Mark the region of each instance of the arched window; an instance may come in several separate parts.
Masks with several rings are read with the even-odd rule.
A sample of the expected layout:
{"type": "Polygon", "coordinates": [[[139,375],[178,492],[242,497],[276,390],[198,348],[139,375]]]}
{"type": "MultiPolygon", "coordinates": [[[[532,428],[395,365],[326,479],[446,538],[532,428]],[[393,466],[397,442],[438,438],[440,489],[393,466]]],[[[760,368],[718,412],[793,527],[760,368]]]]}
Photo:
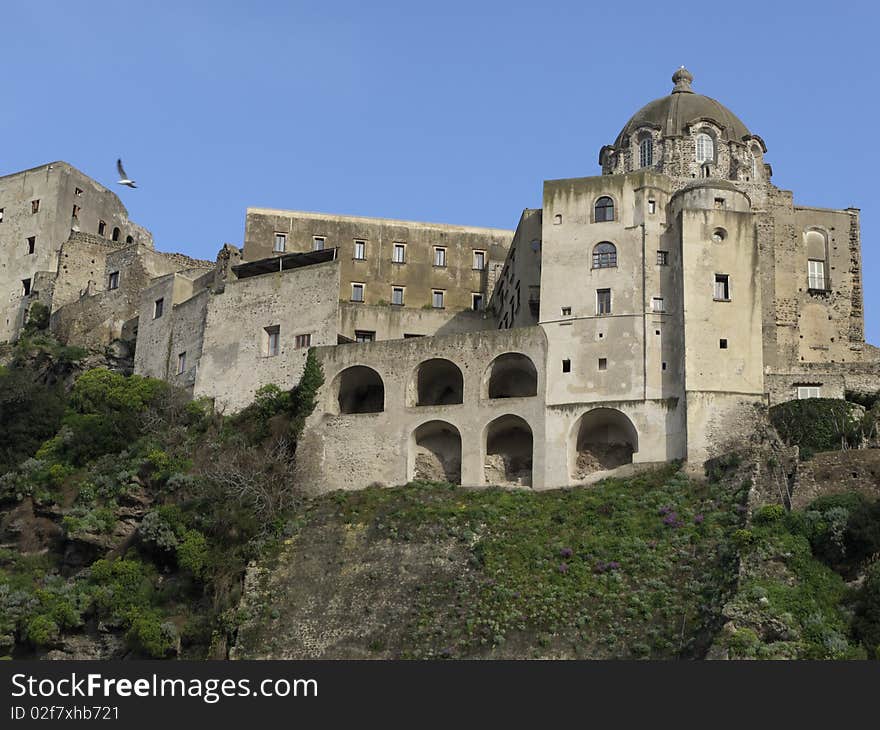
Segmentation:
{"type": "Polygon", "coordinates": [[[609,268],[617,266],[617,254],[615,245],[609,242],[602,242],[594,246],[592,260],[592,268],[596,269],[601,268],[609,268]]]}
{"type": "Polygon", "coordinates": [[[646,137],[639,142],[639,157],[640,167],[643,168],[652,166],[653,162],[653,142],[650,137],[646,137]]]}
{"type": "Polygon", "coordinates": [[[121,232],[119,228],[115,226],[112,232],[112,240],[115,241],[119,241],[121,232]]]}
{"type": "Polygon", "coordinates": [[[715,153],[713,140],[711,136],[705,133],[699,133],[696,137],[696,161],[699,163],[710,162],[714,161],[715,153]]]}
{"type": "Polygon", "coordinates": [[[595,216],[594,216],[596,222],[614,221],[614,202],[609,196],[602,196],[596,201],[594,210],[595,216]]]}

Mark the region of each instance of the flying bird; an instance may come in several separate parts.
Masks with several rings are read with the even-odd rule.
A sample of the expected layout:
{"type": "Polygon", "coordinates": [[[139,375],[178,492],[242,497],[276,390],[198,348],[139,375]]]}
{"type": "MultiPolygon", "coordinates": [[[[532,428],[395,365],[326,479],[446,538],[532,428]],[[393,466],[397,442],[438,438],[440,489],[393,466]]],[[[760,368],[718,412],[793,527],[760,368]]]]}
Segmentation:
{"type": "Polygon", "coordinates": [[[117,184],[124,185],[133,188],[137,187],[134,181],[128,178],[128,176],[123,167],[121,159],[117,159],[117,168],[120,178],[117,182],[117,184]]]}

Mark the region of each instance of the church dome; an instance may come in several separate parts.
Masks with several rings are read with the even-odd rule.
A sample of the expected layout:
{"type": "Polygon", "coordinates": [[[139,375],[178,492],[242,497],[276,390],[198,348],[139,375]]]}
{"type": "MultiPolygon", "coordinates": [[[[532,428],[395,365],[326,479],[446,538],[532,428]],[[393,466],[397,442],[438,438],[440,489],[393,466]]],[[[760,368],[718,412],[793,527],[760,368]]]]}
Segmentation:
{"type": "Polygon", "coordinates": [[[726,107],[714,99],[694,92],[691,88],[692,75],[686,68],[682,67],[673,74],[674,88],[669,95],[652,101],[643,107],[632,116],[616,139],[614,147],[619,148],[626,144],[626,139],[637,130],[647,127],[659,130],[661,138],[678,137],[685,135],[689,126],[696,121],[711,121],[721,129],[721,139],[742,143],[744,138],[752,136],[744,123],[726,107]]]}

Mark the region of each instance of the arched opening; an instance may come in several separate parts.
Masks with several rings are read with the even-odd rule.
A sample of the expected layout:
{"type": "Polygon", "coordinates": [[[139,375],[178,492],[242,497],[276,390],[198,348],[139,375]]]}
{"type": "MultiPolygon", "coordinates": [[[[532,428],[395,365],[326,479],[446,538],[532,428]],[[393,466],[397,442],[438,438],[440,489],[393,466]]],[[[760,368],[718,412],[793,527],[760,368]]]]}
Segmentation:
{"type": "Polygon", "coordinates": [[[708,133],[698,133],[695,138],[695,148],[696,160],[698,163],[713,162],[715,157],[714,142],[713,138],[708,133]]]}
{"type": "Polygon", "coordinates": [[[518,353],[507,353],[499,356],[492,361],[487,370],[487,393],[489,399],[519,397],[529,397],[537,395],[537,370],[532,360],[525,355],[518,353]]]}
{"type": "Polygon", "coordinates": [[[594,218],[595,222],[614,221],[614,203],[611,197],[607,196],[598,197],[594,207],[594,218]]]}
{"type": "Polygon", "coordinates": [[[576,480],[583,479],[595,472],[612,469],[632,462],[634,453],[638,451],[638,434],[630,419],[620,411],[609,408],[596,408],[584,414],[573,429],[573,454],[572,477],[576,480]]]}
{"type": "Polygon", "coordinates": [[[493,485],[513,485],[532,486],[533,449],[533,436],[530,426],[523,418],[513,415],[505,415],[494,420],[486,427],[484,474],[485,483],[493,485]]]}
{"type": "Polygon", "coordinates": [[[423,362],[418,366],[416,374],[416,392],[417,396],[416,405],[421,406],[446,405],[459,404],[463,403],[463,376],[461,370],[452,361],[436,358],[423,362]]]}
{"type": "Polygon", "coordinates": [[[594,248],[592,254],[592,269],[607,268],[612,268],[617,266],[617,252],[616,247],[613,243],[605,241],[597,244],[594,248]]]}
{"type": "Polygon", "coordinates": [[[384,411],[384,384],[379,374],[371,368],[364,366],[352,366],[342,371],[336,378],[336,389],[338,409],[340,414],[356,414],[380,412],[384,411]]]}
{"type": "Polygon", "coordinates": [[[120,229],[118,227],[114,227],[113,231],[112,232],[112,241],[119,241],[121,233],[120,229]]]}
{"type": "Polygon", "coordinates": [[[126,238],[126,243],[128,244],[132,244],[134,241],[133,237],[130,235],[129,234],[126,238]]]}
{"type": "Polygon", "coordinates": [[[639,142],[639,158],[640,168],[644,168],[652,166],[653,162],[653,142],[651,136],[644,136],[639,142]]]}
{"type": "Polygon", "coordinates": [[[460,433],[456,427],[444,421],[435,420],[422,424],[412,433],[412,446],[414,455],[412,475],[412,479],[428,481],[443,481],[455,484],[461,484],[461,457],[462,449],[460,433]]]}

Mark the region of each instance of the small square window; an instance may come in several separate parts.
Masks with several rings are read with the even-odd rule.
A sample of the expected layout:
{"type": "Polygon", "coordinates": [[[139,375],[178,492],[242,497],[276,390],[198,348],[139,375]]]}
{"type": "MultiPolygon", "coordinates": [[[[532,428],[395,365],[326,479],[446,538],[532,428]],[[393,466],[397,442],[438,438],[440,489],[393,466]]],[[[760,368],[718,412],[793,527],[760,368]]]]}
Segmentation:
{"type": "Polygon", "coordinates": [[[29,296],[31,293],[31,279],[27,278],[22,280],[22,291],[24,296],[29,296]]]}
{"type": "Polygon", "coordinates": [[[714,291],[714,299],[717,301],[730,301],[730,279],[729,275],[723,274],[715,274],[714,291]]]}
{"type": "Polygon", "coordinates": [[[0,208],[0,223],[2,223],[4,218],[5,213],[5,209],[4,208],[0,208]]]}
{"type": "Polygon", "coordinates": [[[655,329],[655,335],[659,335],[661,334],[661,330],[657,329],[656,331],[655,329]]]}
{"type": "Polygon", "coordinates": [[[352,288],[351,301],[358,302],[364,302],[365,285],[362,283],[352,283],[352,288]]]}
{"type": "Polygon", "coordinates": [[[394,243],[393,245],[392,262],[397,263],[405,263],[406,253],[406,245],[403,243],[394,243]]]}
{"type": "Polygon", "coordinates": [[[648,213],[652,215],[656,213],[656,201],[652,199],[648,199],[648,213]]]}
{"type": "Polygon", "coordinates": [[[554,225],[558,225],[562,224],[562,214],[555,214],[554,217],[554,222],[553,220],[554,225]]]}
{"type": "Polygon", "coordinates": [[[607,358],[599,358],[598,361],[598,370],[603,371],[607,370],[607,358]]]}
{"type": "Polygon", "coordinates": [[[392,287],[391,304],[395,305],[404,306],[404,287],[392,287]]]}
{"type": "Polygon", "coordinates": [[[598,339],[602,339],[604,338],[604,334],[603,332],[599,332],[598,335],[598,339]]]}
{"type": "Polygon", "coordinates": [[[484,295],[481,293],[472,293],[472,311],[482,311],[483,307],[484,299],[484,295]]]}
{"type": "Polygon", "coordinates": [[[657,265],[664,266],[668,265],[668,251],[657,250],[657,265]]]}
{"type": "Polygon", "coordinates": [[[597,292],[597,307],[596,311],[598,315],[605,315],[611,313],[611,289],[599,289],[597,292]]]}
{"type": "Polygon", "coordinates": [[[728,349],[728,340],[725,338],[721,338],[719,341],[719,348],[722,349],[728,349]]]}
{"type": "Polygon", "coordinates": [[[100,220],[98,226],[98,235],[100,236],[104,236],[106,231],[106,222],[102,220],[100,220]]]}
{"type": "Polygon", "coordinates": [[[313,251],[319,251],[324,250],[326,242],[325,238],[320,236],[313,236],[313,251]]]}
{"type": "Polygon", "coordinates": [[[432,295],[432,307],[440,309],[444,308],[445,292],[441,290],[433,290],[432,295]]]}
{"type": "Polygon", "coordinates": [[[310,332],[305,334],[299,334],[294,337],[294,345],[295,349],[300,349],[307,348],[311,346],[311,336],[310,332]]]}
{"type": "Polygon", "coordinates": [[[820,398],[821,396],[821,386],[797,386],[797,399],[820,398]]]}
{"type": "Polygon", "coordinates": [[[35,252],[36,237],[32,236],[27,239],[28,255],[34,254],[35,252]]]}
{"type": "Polygon", "coordinates": [[[473,269],[481,271],[485,269],[486,259],[486,255],[485,251],[473,251],[473,269]]]}
{"type": "Polygon", "coordinates": [[[39,212],[40,206],[40,201],[41,200],[37,199],[31,201],[32,210],[32,214],[35,214],[39,212]]]}
{"type": "Polygon", "coordinates": [[[666,362],[662,362],[661,366],[663,371],[667,370],[667,364],[666,362]]]}
{"type": "Polygon", "coordinates": [[[83,194],[83,190],[77,187],[76,189],[75,187],[75,196],[77,197],[81,197],[83,194]]]}
{"type": "Polygon", "coordinates": [[[153,318],[157,319],[163,316],[164,308],[164,298],[160,298],[154,301],[154,313],[153,318]]]}
{"type": "Polygon", "coordinates": [[[186,369],[186,352],[182,352],[184,353],[179,353],[178,357],[177,370],[177,375],[180,375],[184,373],[186,369]]]}
{"type": "Polygon", "coordinates": [[[287,234],[278,232],[276,232],[274,236],[274,246],[273,251],[277,253],[282,253],[286,251],[287,234]]]}
{"type": "Polygon", "coordinates": [[[664,299],[660,297],[653,297],[652,300],[652,311],[655,313],[665,313],[665,308],[664,299]]]}
{"type": "Polygon", "coordinates": [[[279,355],[280,351],[280,325],[272,325],[264,328],[263,349],[263,355],[266,357],[271,357],[279,355]]]}
{"type": "Polygon", "coordinates": [[[366,260],[366,242],[363,240],[355,240],[354,245],[354,254],[353,258],[356,260],[366,260]]]}
{"type": "Polygon", "coordinates": [[[569,306],[561,308],[561,312],[562,316],[570,316],[572,312],[572,308],[569,306]]]}
{"type": "Polygon", "coordinates": [[[118,288],[120,275],[118,271],[114,272],[111,272],[108,277],[108,290],[113,290],[118,288]]]}
{"type": "Polygon", "coordinates": [[[357,343],[370,343],[375,341],[375,331],[355,330],[355,339],[357,343]]]}
{"type": "Polygon", "coordinates": [[[571,372],[571,363],[570,359],[563,359],[562,362],[562,371],[563,373],[567,373],[571,372]]]}
{"type": "Polygon", "coordinates": [[[714,197],[714,207],[717,209],[722,209],[726,207],[725,204],[725,199],[720,197],[716,197],[715,199],[714,197]]]}
{"type": "Polygon", "coordinates": [[[446,247],[434,247],[434,266],[439,267],[446,267],[446,247]]]}

